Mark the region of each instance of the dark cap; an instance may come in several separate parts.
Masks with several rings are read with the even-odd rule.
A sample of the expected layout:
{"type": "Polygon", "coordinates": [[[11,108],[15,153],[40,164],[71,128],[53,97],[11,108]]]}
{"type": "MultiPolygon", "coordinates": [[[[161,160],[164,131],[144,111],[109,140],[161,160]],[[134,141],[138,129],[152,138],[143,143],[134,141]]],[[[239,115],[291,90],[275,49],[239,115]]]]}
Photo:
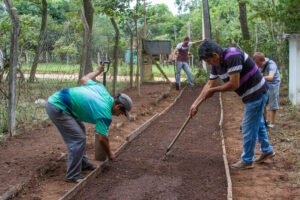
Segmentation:
{"type": "Polygon", "coordinates": [[[123,112],[124,110],[125,116],[129,119],[130,119],[130,115],[129,112],[132,108],[133,104],[131,98],[127,95],[123,93],[119,93],[118,95],[114,97],[114,98],[116,102],[116,104],[121,104],[123,105],[122,110],[123,112]]]}
{"type": "Polygon", "coordinates": [[[189,38],[188,36],[184,38],[184,41],[190,41],[190,36],[189,38]]]}

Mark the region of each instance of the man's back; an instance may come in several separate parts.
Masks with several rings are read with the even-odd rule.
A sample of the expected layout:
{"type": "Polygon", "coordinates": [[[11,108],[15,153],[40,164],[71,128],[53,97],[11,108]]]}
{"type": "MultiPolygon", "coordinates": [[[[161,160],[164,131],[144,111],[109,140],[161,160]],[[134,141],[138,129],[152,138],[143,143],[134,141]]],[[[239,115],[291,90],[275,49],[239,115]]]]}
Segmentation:
{"type": "Polygon", "coordinates": [[[267,81],[268,86],[273,88],[274,87],[279,87],[280,85],[281,80],[280,78],[280,74],[277,66],[275,62],[274,61],[269,59],[270,58],[265,58],[266,62],[267,61],[266,65],[262,69],[263,76],[268,76],[270,72],[274,72],[275,73],[274,76],[273,80],[269,81],[267,81]]]}
{"type": "Polygon", "coordinates": [[[96,124],[96,121],[100,119],[106,119],[111,121],[112,118],[111,109],[113,105],[113,100],[109,93],[103,85],[90,80],[86,86],[82,86],[73,88],[64,89],[50,96],[48,100],[51,104],[55,105],[67,113],[85,122],[96,124]]]}

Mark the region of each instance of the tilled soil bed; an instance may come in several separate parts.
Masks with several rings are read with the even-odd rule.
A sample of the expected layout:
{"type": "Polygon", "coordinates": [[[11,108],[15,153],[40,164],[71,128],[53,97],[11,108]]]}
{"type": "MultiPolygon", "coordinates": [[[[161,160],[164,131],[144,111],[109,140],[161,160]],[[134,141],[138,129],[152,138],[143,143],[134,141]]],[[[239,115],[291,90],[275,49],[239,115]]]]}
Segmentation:
{"type": "MultiPolygon", "coordinates": [[[[58,199],[63,196],[66,192],[76,185],[73,183],[68,183],[64,181],[65,177],[66,161],[67,150],[61,137],[55,126],[49,121],[47,127],[34,130],[29,129],[25,129],[21,135],[14,136],[7,141],[0,144],[0,199],[7,199],[16,195],[15,199],[30,200],[49,200],[58,199]]],[[[123,91],[133,99],[134,106],[131,112],[133,116],[134,120],[130,121],[123,116],[113,117],[113,121],[109,131],[109,140],[113,151],[115,151],[125,142],[128,135],[137,128],[156,114],[162,112],[178,96],[179,92],[175,90],[175,87],[171,88],[168,84],[162,83],[156,83],[154,84],[145,84],[141,85],[141,95],[138,96],[136,88],[128,89],[123,91]]],[[[94,160],[94,145],[95,125],[85,124],[87,132],[87,153],[92,163],[100,164],[100,162],[94,160]]],[[[86,172],[82,175],[87,176],[89,172],[86,172]]]]}
{"type": "Polygon", "coordinates": [[[150,126],[128,145],[121,152],[115,160],[106,164],[103,169],[92,182],[76,194],[76,199],[103,199],[107,200],[112,199],[117,200],[166,199],[170,200],[181,199],[219,199],[226,199],[226,180],[224,166],[219,128],[220,109],[217,95],[201,105],[198,113],[190,122],[171,150],[171,154],[164,159],[166,149],[184,122],[189,112],[189,107],[200,92],[202,88],[197,88],[193,89],[187,88],[174,106],[167,112],[154,121],[150,126]]]}

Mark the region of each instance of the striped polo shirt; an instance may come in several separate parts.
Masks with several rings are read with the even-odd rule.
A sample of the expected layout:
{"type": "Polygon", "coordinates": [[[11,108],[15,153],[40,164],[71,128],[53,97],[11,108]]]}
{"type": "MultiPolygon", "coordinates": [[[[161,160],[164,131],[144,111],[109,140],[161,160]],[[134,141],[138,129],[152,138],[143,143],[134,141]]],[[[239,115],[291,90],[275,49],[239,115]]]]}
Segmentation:
{"type": "Polygon", "coordinates": [[[210,76],[210,80],[213,80],[219,77],[225,82],[228,82],[230,78],[229,74],[240,73],[240,84],[239,88],[234,91],[240,96],[241,96],[244,103],[248,103],[256,100],[260,98],[268,89],[268,87],[258,68],[252,58],[242,51],[234,47],[224,48],[221,56],[221,66],[212,66],[210,76]]]}

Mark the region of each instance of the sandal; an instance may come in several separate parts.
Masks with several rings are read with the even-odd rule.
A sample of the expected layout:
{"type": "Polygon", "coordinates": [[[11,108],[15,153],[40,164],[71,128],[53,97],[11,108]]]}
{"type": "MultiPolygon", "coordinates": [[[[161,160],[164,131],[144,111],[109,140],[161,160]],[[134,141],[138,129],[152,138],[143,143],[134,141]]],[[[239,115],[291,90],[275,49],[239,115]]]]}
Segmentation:
{"type": "Polygon", "coordinates": [[[98,166],[94,164],[90,163],[89,162],[88,166],[82,169],[84,171],[86,171],[90,170],[91,171],[97,168],[98,166]]]}
{"type": "Polygon", "coordinates": [[[75,177],[71,179],[66,179],[66,182],[76,183],[80,183],[84,178],[84,177],[80,175],[80,176],[75,177]]]}

